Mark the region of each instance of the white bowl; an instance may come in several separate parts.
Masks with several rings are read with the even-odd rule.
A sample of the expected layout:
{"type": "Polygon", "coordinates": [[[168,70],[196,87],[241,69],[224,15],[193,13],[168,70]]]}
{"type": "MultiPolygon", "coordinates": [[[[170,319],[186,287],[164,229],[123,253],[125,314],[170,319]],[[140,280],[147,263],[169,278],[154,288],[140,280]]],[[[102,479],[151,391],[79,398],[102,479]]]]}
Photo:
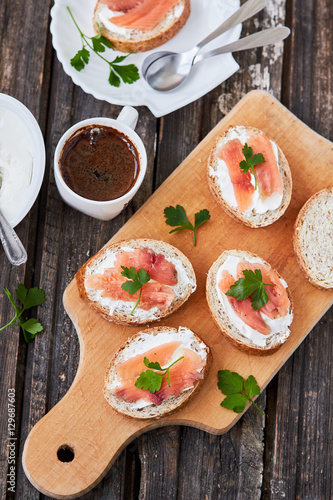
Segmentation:
{"type": "MultiPolygon", "coordinates": [[[[30,139],[33,149],[33,166],[31,183],[22,204],[12,218],[8,221],[13,228],[27,215],[36,199],[40,190],[44,175],[45,167],[45,149],[44,140],[39,126],[35,118],[25,105],[13,97],[0,93],[0,117],[2,108],[15,114],[23,124],[30,139]]],[[[17,141],[19,147],[20,138],[18,136],[17,141]]]]}
{"type": "Polygon", "coordinates": [[[60,139],[57,145],[54,156],[54,174],[57,187],[60,194],[65,203],[87,215],[102,220],[110,220],[114,218],[127,206],[138,190],[141,185],[145,175],[147,166],[147,157],[145,148],[143,142],[134,130],[138,117],[138,111],[129,106],[125,106],[120,113],[117,119],[113,119],[104,117],[97,117],[84,120],[77,123],[67,130],[60,139]],[[59,162],[63,148],[66,142],[76,131],[89,125],[106,126],[113,128],[125,134],[136,147],[139,155],[140,165],[140,169],[138,177],[133,187],[127,193],[120,197],[109,201],[97,201],[82,197],[69,188],[62,176],[60,169],[59,162]]]}

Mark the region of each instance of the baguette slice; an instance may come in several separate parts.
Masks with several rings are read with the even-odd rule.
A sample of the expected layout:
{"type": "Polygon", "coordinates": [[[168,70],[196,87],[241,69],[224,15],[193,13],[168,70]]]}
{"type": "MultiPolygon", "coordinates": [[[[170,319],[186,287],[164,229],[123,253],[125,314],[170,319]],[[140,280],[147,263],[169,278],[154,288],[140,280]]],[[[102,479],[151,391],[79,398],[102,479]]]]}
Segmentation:
{"type": "MultiPolygon", "coordinates": [[[[190,330],[183,327],[175,328],[164,326],[144,330],[131,337],[119,349],[114,356],[111,361],[105,377],[104,391],[104,395],[109,404],[118,412],[131,417],[141,419],[159,418],[178,409],[190,400],[202,385],[208,373],[212,358],[209,347],[194,333],[190,330]],[[182,355],[182,347],[185,346],[201,356],[203,365],[198,372],[201,378],[197,380],[188,388],[185,387],[181,393],[164,400],[158,404],[141,400],[134,402],[126,401],[115,394],[116,388],[122,384],[122,379],[117,372],[117,365],[126,361],[131,358],[142,354],[141,365],[146,352],[157,347],[165,344],[169,342],[178,342],[183,343],[176,350],[171,359],[171,362],[161,363],[162,367],[168,366],[182,355]]],[[[158,354],[155,357],[150,354],[151,359],[148,361],[159,361],[158,354]]],[[[134,384],[140,373],[131,379],[131,385],[134,384]]],[[[173,386],[172,372],[170,372],[170,387],[173,386]]],[[[145,366],[142,371],[148,370],[145,366]]],[[[150,396],[148,389],[146,393],[150,396]]]]}
{"type": "Polygon", "coordinates": [[[102,35],[106,37],[112,44],[115,50],[128,53],[144,52],[157,47],[165,43],[176,35],[185,24],[190,14],[190,0],[180,0],[178,4],[173,8],[169,12],[153,29],[146,31],[135,29],[119,29],[116,25],[108,24],[107,20],[117,13],[112,13],[105,4],[98,0],[94,12],[93,23],[96,33],[98,33],[98,23],[102,35]]]}
{"type": "Polygon", "coordinates": [[[136,324],[140,325],[157,321],[171,314],[179,308],[189,297],[196,290],[196,278],[192,265],[185,255],[171,245],[161,241],[146,239],[134,239],[115,243],[105,247],[83,265],[77,273],[75,277],[81,298],[87,301],[90,307],[101,314],[106,320],[119,324],[136,324]],[[158,254],[164,255],[166,259],[174,264],[177,271],[178,283],[172,287],[175,293],[175,297],[169,306],[166,310],[159,310],[156,306],[146,311],[140,308],[140,303],[132,315],[130,314],[135,304],[136,299],[127,302],[123,301],[114,301],[109,298],[101,297],[101,290],[89,289],[86,283],[87,277],[96,274],[101,274],[106,269],[112,267],[112,260],[119,251],[123,249],[129,251],[140,248],[148,248],[158,254]]]}
{"type": "Polygon", "coordinates": [[[315,286],[322,289],[333,289],[333,185],[314,194],[304,205],[299,213],[295,223],[293,240],[294,248],[298,263],[306,278],[315,286]]]}
{"type": "MultiPolygon", "coordinates": [[[[289,327],[292,321],[293,315],[293,303],[290,291],[282,277],[275,271],[286,290],[290,303],[287,314],[282,324],[275,323],[277,331],[273,331],[267,335],[261,333],[251,328],[242,321],[233,310],[226,296],[219,290],[218,285],[221,278],[221,265],[226,264],[230,273],[236,278],[236,268],[239,260],[244,260],[253,264],[257,263],[265,266],[268,270],[272,269],[270,265],[258,256],[249,252],[238,250],[229,250],[222,253],[209,270],[206,285],[206,294],[207,300],[213,319],[222,332],[222,334],[238,348],[251,354],[262,355],[270,354],[274,352],[282,346],[290,335],[289,327]]],[[[277,323],[281,318],[276,319],[277,323]]]]}
{"type": "MultiPolygon", "coordinates": [[[[228,171],[222,169],[219,157],[219,151],[231,140],[238,138],[244,143],[249,137],[264,133],[254,127],[236,126],[228,129],[222,136],[218,137],[215,145],[210,154],[208,159],[207,172],[209,187],[215,199],[225,212],[239,222],[252,228],[264,227],[273,223],[283,215],[287,208],[290,202],[292,190],[292,179],[288,161],[280,148],[275,142],[271,140],[277,159],[277,163],[282,180],[283,186],[283,190],[281,202],[273,200],[277,193],[273,193],[272,204],[265,202],[267,209],[263,212],[266,207],[259,209],[255,207],[250,210],[242,212],[238,209],[228,171]],[[267,208],[270,206],[276,208],[267,208]]],[[[254,185],[254,177],[251,172],[252,182],[254,185]]]]}

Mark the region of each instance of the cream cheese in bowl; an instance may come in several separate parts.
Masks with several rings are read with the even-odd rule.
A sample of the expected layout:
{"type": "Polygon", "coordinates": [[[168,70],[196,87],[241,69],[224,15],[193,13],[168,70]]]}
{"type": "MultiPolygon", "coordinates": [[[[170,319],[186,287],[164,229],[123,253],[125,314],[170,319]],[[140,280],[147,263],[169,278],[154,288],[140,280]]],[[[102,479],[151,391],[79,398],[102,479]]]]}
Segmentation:
{"type": "Polygon", "coordinates": [[[12,227],[16,226],[30,210],[39,192],[43,180],[45,165],[45,149],[43,137],[38,124],[31,112],[19,101],[4,94],[0,94],[0,208],[12,227]]]}

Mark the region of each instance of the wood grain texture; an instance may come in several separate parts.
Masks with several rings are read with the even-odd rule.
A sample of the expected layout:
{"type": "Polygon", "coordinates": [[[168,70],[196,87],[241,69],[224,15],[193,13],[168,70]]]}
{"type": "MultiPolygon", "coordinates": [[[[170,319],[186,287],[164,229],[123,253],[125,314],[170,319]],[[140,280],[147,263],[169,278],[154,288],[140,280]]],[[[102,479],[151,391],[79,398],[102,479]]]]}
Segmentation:
{"type": "Polygon", "coordinates": [[[107,322],[80,298],[75,281],[70,283],[64,294],[64,305],[77,330],[80,340],[81,355],[79,369],[72,387],[59,404],[34,427],[26,441],[23,457],[25,472],[36,487],[58,498],[74,498],[95,485],[127,443],[143,431],[172,423],[188,424],[215,433],[227,432],[240,416],[219,407],[221,396],[216,385],[216,371],[224,367],[235,370],[242,365],[242,376],[247,377],[251,372],[256,378],[261,388],[265,387],[333,301],[333,292],[318,290],[306,281],[297,265],[291,242],[295,218],[306,198],[332,181],[332,170],[326,167],[333,159],[332,144],[314,133],[266,93],[257,91],[248,94],[234,109],[200,144],[136,214],[125,224],[111,241],[119,241],[136,237],[160,238],[179,247],[190,259],[196,272],[198,289],[185,305],[163,323],[173,326],[184,325],[197,332],[212,349],[213,365],[204,387],[192,402],[173,415],[156,421],[142,422],[127,418],[114,412],[104,400],[101,388],[109,360],[126,338],[139,329],[134,327],[123,327],[107,322]],[[294,300],[294,320],[289,341],[268,359],[249,355],[237,350],[222,337],[211,318],[205,301],[205,277],[209,267],[225,248],[237,248],[242,241],[241,248],[259,254],[287,278],[294,300]],[[222,212],[209,193],[206,178],[206,162],[217,136],[225,131],[232,122],[261,128],[280,145],[289,161],[293,177],[294,193],[290,206],[280,220],[268,227],[252,230],[239,224],[222,212]],[[194,249],[191,234],[167,235],[162,210],[169,203],[175,205],[177,201],[185,206],[189,213],[194,213],[204,206],[208,208],[212,216],[211,222],[202,227],[198,237],[198,246],[194,249]],[[69,445],[75,449],[75,461],[65,465],[56,458],[56,451],[63,445],[69,445]],[[308,152],[306,160],[300,160],[300,152],[310,142],[313,147],[308,152]],[[316,157],[318,177],[311,175],[310,166],[316,157]],[[317,157],[317,150],[321,151],[320,162],[317,157]],[[87,470],[89,464],[94,463],[94,467],[87,470]],[[53,473],[46,478],[46,470],[53,473]],[[70,417],[79,413],[79,419],[70,417]],[[111,431],[117,427],[116,435],[111,431]]]}

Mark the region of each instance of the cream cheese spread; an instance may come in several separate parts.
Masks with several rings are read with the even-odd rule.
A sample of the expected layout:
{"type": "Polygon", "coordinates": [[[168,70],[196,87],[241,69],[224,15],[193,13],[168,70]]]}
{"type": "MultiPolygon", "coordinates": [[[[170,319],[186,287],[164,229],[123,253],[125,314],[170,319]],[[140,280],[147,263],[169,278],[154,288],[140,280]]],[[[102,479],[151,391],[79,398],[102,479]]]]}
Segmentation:
{"type": "MultiPolygon", "coordinates": [[[[227,165],[222,159],[218,158],[216,160],[216,169],[209,167],[209,175],[214,179],[220,190],[222,198],[233,208],[237,208],[237,203],[232,182],[229,173],[227,165]]],[[[271,196],[262,201],[259,195],[259,191],[258,189],[254,191],[251,208],[243,214],[246,215],[251,215],[252,210],[259,214],[263,214],[270,210],[276,210],[281,204],[283,197],[283,193],[274,192],[271,196]]],[[[233,128],[229,129],[228,133],[218,142],[217,149],[221,147],[228,142],[235,139],[239,139],[243,146],[249,139],[249,134],[244,126],[238,126],[233,128]]],[[[276,143],[271,140],[274,155],[278,164],[278,149],[276,143]]],[[[251,176],[251,182],[254,187],[255,185],[255,181],[253,173],[249,171],[251,176]]]]}
{"type": "MultiPolygon", "coordinates": [[[[216,277],[216,289],[219,300],[221,303],[230,320],[240,332],[245,337],[251,341],[255,346],[264,347],[269,344],[273,336],[278,333],[285,332],[279,337],[284,340],[289,337],[290,332],[289,327],[293,319],[293,314],[289,311],[286,316],[272,319],[262,313],[261,314],[262,318],[271,329],[271,334],[265,335],[252,328],[242,321],[242,320],[236,313],[232,307],[227,297],[220,289],[218,285],[222,278],[222,273],[225,269],[237,280],[237,269],[238,263],[244,259],[234,256],[229,256],[223,264],[219,267],[216,277]]],[[[253,264],[264,264],[263,260],[256,258],[246,260],[253,264]]],[[[282,285],[287,289],[287,284],[282,278],[281,281],[282,285]]]]}
{"type": "MultiPolygon", "coordinates": [[[[130,313],[136,300],[130,301],[114,300],[108,297],[103,297],[101,290],[94,289],[86,287],[90,299],[99,302],[101,306],[108,310],[110,315],[118,311],[126,314],[130,313]]],[[[178,258],[172,258],[168,256],[167,260],[175,265],[178,280],[176,285],[169,287],[174,290],[176,296],[181,298],[184,293],[184,289],[190,284],[194,292],[196,288],[196,284],[193,280],[189,278],[181,262],[178,258]]],[[[93,270],[88,267],[86,274],[88,276],[92,274],[103,274],[106,269],[114,267],[114,263],[116,259],[116,252],[110,252],[105,259],[98,264],[94,266],[93,270]]],[[[151,319],[155,313],[160,313],[160,310],[156,306],[146,311],[140,308],[140,302],[132,315],[132,317],[143,321],[151,319]]],[[[133,252],[134,248],[124,246],[119,249],[128,252],[133,252]]]]}
{"type": "Polygon", "coordinates": [[[0,109],[0,208],[9,221],[13,218],[24,201],[31,183],[33,168],[33,148],[28,131],[23,123],[15,113],[5,109],[0,109]]]}
{"type": "MultiPolygon", "coordinates": [[[[133,29],[129,29],[115,25],[109,20],[113,17],[119,16],[124,14],[124,12],[114,11],[110,10],[106,5],[99,9],[98,17],[100,24],[104,25],[107,29],[113,33],[127,37],[128,37],[134,34],[143,33],[142,30],[133,29]]],[[[177,19],[181,16],[184,9],[184,3],[180,3],[170,10],[164,19],[163,22],[166,26],[173,23],[177,19]]]]}
{"type": "MultiPolygon", "coordinates": [[[[204,343],[196,340],[192,331],[184,327],[179,327],[177,332],[163,331],[154,336],[150,334],[144,333],[141,334],[141,340],[140,344],[134,342],[123,350],[119,359],[119,362],[123,363],[132,357],[142,354],[158,346],[172,342],[183,342],[176,350],[166,365],[161,367],[164,368],[172,363],[181,357],[183,349],[190,349],[200,355],[202,360],[206,363],[207,357],[206,347],[204,343]],[[195,342],[196,348],[193,347],[195,342]]],[[[152,402],[148,402],[140,398],[139,400],[130,404],[133,409],[140,409],[152,405],[152,402]]],[[[113,382],[109,384],[110,391],[118,387],[121,386],[122,382],[118,377],[114,377],[113,382]]],[[[193,385],[183,390],[187,391],[194,387],[193,385]]],[[[202,367],[198,372],[202,371],[202,367]]]]}

